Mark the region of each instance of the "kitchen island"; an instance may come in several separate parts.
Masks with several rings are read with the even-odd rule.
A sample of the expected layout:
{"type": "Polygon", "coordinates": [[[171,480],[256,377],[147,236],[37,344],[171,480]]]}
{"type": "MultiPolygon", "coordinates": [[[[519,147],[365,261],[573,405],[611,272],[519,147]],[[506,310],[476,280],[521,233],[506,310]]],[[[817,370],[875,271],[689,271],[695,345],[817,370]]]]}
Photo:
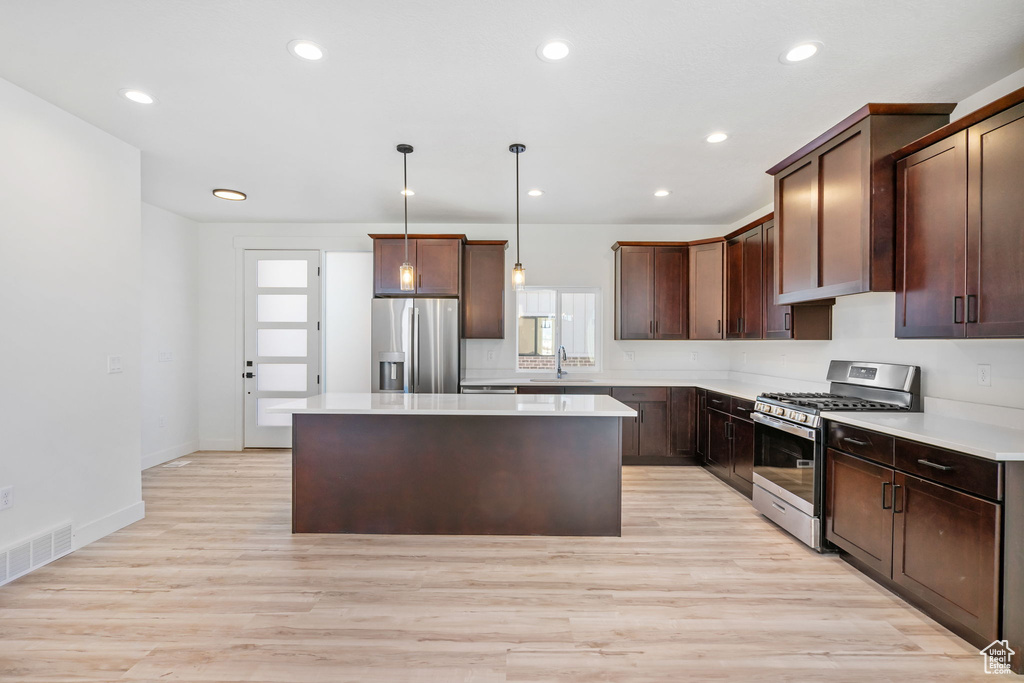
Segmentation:
{"type": "Polygon", "coordinates": [[[633,418],[637,412],[608,396],[566,395],[364,394],[329,393],[278,405],[271,411],[293,413],[292,533],[439,534],[484,535],[620,536],[621,532],[621,485],[622,417],[633,418]]]}

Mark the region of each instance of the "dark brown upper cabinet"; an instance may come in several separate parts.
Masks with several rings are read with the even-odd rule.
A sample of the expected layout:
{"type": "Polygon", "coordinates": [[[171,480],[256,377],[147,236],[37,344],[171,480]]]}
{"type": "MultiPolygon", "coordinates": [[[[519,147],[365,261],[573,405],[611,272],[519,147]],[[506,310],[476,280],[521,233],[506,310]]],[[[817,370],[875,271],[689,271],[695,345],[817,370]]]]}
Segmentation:
{"type": "Polygon", "coordinates": [[[652,339],[669,340],[687,339],[688,327],[688,250],[686,245],[618,242],[612,247],[615,252],[615,274],[616,280],[615,303],[615,338],[623,340],[652,339]]]}
{"type": "Polygon", "coordinates": [[[1020,195],[1020,178],[1024,176],[1024,88],[931,134],[897,152],[898,196],[896,336],[904,338],[987,338],[1024,336],[1024,211],[1020,195]]]}
{"type": "Polygon", "coordinates": [[[724,335],[724,240],[720,239],[704,243],[690,243],[690,303],[689,307],[690,319],[690,339],[722,339],[724,335]]]}
{"type": "Polygon", "coordinates": [[[732,339],[758,339],[762,337],[764,276],[763,271],[763,227],[759,225],[731,239],[726,244],[726,337],[732,339]]]}
{"type": "Polygon", "coordinates": [[[414,267],[415,285],[413,291],[403,291],[400,286],[399,269],[405,258],[405,241],[402,235],[372,235],[374,247],[374,296],[400,296],[441,297],[460,296],[462,245],[465,239],[465,235],[410,235],[408,246],[408,260],[414,267]]]}
{"type": "Polygon", "coordinates": [[[792,305],[775,303],[774,287],[775,257],[775,220],[769,220],[763,224],[763,259],[764,285],[762,291],[764,302],[763,325],[763,339],[827,340],[831,338],[831,324],[833,299],[811,304],[792,305]]]}
{"type": "Polygon", "coordinates": [[[462,300],[463,338],[472,339],[504,339],[505,285],[505,253],[508,241],[469,241],[464,245],[463,258],[463,296],[462,300]]]}
{"type": "Polygon", "coordinates": [[[894,290],[895,204],[896,171],[892,154],[904,145],[948,123],[954,104],[868,104],[768,171],[775,179],[775,216],[776,224],[774,300],[778,304],[792,304],[869,291],[890,291],[894,290]]]}

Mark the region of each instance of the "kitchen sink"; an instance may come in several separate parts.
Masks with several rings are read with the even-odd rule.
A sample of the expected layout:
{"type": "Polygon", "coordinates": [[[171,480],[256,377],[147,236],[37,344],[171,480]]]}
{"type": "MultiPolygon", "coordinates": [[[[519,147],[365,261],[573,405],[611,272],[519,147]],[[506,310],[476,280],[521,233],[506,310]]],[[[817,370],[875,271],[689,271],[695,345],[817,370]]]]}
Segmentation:
{"type": "Polygon", "coordinates": [[[531,378],[530,382],[551,383],[578,383],[593,382],[596,381],[592,379],[570,378],[563,378],[559,379],[555,378],[531,378]]]}

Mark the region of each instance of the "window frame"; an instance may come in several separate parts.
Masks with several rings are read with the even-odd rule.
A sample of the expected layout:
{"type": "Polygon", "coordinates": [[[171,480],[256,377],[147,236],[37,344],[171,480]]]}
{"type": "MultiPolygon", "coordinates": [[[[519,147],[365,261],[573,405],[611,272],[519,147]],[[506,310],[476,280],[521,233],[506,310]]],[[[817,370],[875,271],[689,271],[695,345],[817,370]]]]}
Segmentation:
{"type": "MultiPolygon", "coordinates": [[[[569,373],[596,373],[601,371],[603,336],[603,312],[602,291],[600,287],[583,287],[537,286],[528,285],[521,291],[516,291],[515,312],[515,341],[516,373],[533,374],[549,374],[553,371],[549,369],[524,369],[519,367],[520,349],[519,343],[520,305],[520,296],[531,291],[555,291],[555,313],[554,346],[556,351],[561,344],[563,319],[562,304],[562,295],[578,293],[595,295],[594,314],[595,333],[594,338],[594,356],[595,364],[591,366],[569,366],[569,373]]],[[[539,354],[526,354],[526,357],[543,357],[539,354]]],[[[535,330],[535,340],[539,332],[539,324],[535,330]]],[[[537,320],[536,316],[526,316],[537,320]]]]}

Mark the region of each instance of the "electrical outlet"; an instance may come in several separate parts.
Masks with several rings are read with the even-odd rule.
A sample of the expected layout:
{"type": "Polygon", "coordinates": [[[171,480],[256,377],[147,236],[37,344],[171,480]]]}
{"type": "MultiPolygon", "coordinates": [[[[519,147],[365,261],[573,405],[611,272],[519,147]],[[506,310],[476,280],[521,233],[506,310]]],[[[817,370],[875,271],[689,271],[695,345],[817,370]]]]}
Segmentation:
{"type": "Polygon", "coordinates": [[[747,354],[748,353],[744,352],[742,354],[742,364],[745,365],[747,364],[747,354]]]}
{"type": "Polygon", "coordinates": [[[113,374],[122,373],[122,358],[118,355],[108,356],[108,368],[107,370],[108,374],[113,374]]]}
{"type": "Polygon", "coordinates": [[[12,505],[12,501],[13,485],[0,489],[0,510],[9,509],[12,505]]]}
{"type": "Polygon", "coordinates": [[[786,355],[782,353],[781,358],[781,363],[782,367],[786,367],[787,363],[786,355]]]}
{"type": "Polygon", "coordinates": [[[698,359],[698,352],[691,352],[690,358],[691,362],[696,362],[698,359]]]}
{"type": "Polygon", "coordinates": [[[635,360],[635,351],[623,351],[623,357],[624,361],[631,362],[635,360]]]}
{"type": "Polygon", "coordinates": [[[158,419],[158,427],[163,429],[166,425],[166,420],[164,416],[159,416],[158,419]]]}
{"type": "Polygon", "coordinates": [[[991,367],[987,364],[979,364],[977,367],[977,381],[980,386],[991,386],[991,367]]]}
{"type": "Polygon", "coordinates": [[[493,361],[495,358],[495,352],[492,350],[488,350],[486,354],[486,359],[489,361],[493,361]]]}
{"type": "Polygon", "coordinates": [[[173,362],[173,352],[169,351],[162,351],[158,353],[158,362],[173,362]]]}

